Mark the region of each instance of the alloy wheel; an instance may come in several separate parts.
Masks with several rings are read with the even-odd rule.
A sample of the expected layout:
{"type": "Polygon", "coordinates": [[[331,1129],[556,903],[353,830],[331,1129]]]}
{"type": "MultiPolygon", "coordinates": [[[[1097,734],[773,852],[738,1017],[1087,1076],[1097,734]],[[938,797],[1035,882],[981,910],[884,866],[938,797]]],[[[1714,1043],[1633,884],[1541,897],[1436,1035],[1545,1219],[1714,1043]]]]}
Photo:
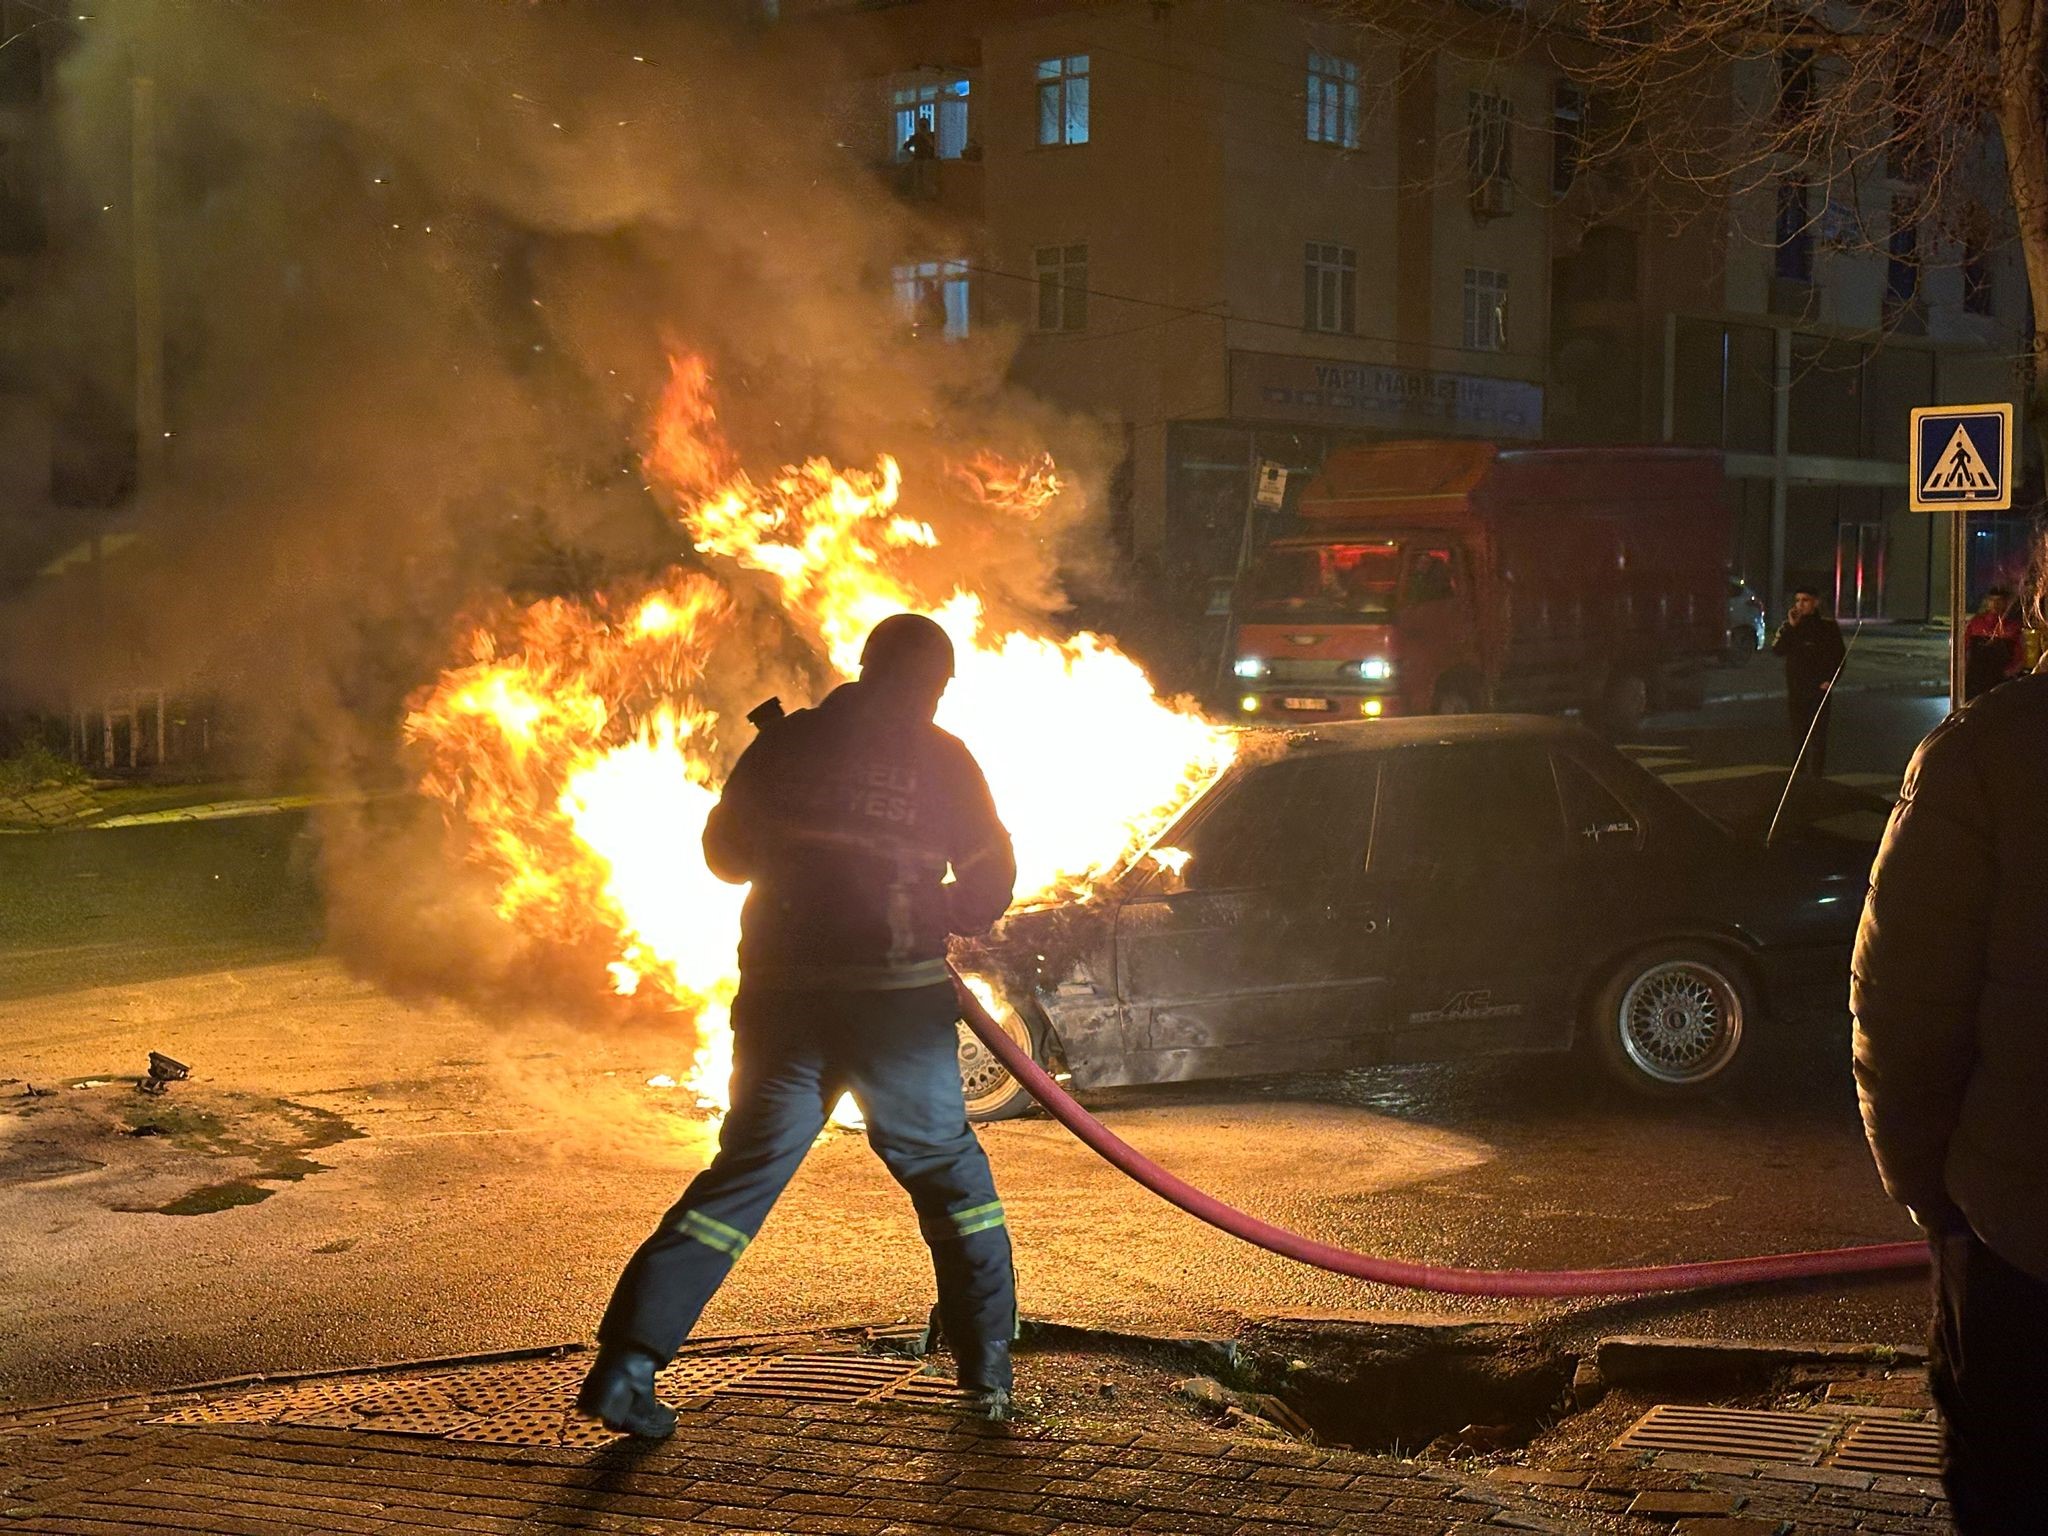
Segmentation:
{"type": "Polygon", "coordinates": [[[1672,960],[1654,965],[1639,974],[1622,995],[1617,1022],[1624,1054],[1632,1067],[1654,1081],[1673,1086],[1691,1086],[1707,1081],[1724,1070],[1740,1048],[1746,1020],[1742,995],[1731,979],[1713,967],[1693,960],[1672,960]]]}

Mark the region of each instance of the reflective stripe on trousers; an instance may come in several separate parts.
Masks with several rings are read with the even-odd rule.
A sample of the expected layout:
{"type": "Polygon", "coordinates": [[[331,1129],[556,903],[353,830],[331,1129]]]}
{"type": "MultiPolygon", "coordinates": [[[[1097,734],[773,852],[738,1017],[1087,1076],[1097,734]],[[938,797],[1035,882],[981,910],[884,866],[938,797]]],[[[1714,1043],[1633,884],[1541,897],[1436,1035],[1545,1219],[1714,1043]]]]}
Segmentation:
{"type": "Polygon", "coordinates": [[[841,1091],[851,1091],[866,1121],[869,1143],[910,1196],[932,1256],[941,1325],[967,1386],[1008,1388],[1016,1307],[1009,1234],[985,1156],[965,1117],[957,1054],[957,1002],[947,986],[871,993],[774,991],[745,986],[734,1005],[733,1105],[720,1135],[719,1151],[626,1265],[600,1328],[601,1342],[631,1342],[667,1360],[688,1333],[801,1164],[841,1091]]]}

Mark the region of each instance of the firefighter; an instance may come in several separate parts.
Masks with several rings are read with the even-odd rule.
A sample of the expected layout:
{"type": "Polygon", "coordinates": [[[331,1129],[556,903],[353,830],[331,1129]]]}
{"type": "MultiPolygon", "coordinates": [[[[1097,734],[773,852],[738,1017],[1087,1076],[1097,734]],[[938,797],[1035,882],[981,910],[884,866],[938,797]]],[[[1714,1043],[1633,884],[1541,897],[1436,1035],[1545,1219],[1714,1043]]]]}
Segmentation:
{"type": "Polygon", "coordinates": [[[859,680],[837,688],[819,705],[768,725],[737,763],[703,833],[705,860],[721,880],[753,883],[742,915],[739,992],[733,1005],[733,1096],[716,1155],[627,1263],[599,1328],[599,1349],[577,1404],[613,1429],[657,1439],[673,1431],[676,1415],[657,1400],[653,1384],[801,1164],[841,1092],[850,1090],[865,1119],[870,1145],[910,1196],[936,1272],[939,1327],[955,1356],[961,1384],[990,1418],[1008,1417],[1016,1307],[1009,1237],[986,1157],[967,1121],[957,1058],[958,1004],[944,958],[947,935],[985,932],[1010,904],[1016,873],[1012,847],[979,768],[964,745],[932,722],[954,669],[951,641],[931,619],[903,613],[880,622],[865,642],[859,680]]]}

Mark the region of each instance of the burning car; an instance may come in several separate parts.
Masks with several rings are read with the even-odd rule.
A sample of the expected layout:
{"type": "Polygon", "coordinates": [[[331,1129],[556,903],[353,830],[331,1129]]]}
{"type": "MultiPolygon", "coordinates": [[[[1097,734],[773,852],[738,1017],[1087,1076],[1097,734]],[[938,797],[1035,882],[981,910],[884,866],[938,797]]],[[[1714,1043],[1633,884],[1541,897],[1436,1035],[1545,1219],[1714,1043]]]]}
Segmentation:
{"type": "MultiPolygon", "coordinates": [[[[1847,962],[1873,844],[1856,840],[1771,847],[1740,837],[1581,726],[1537,717],[1472,716],[1245,732],[1234,763],[1145,853],[1083,901],[1015,910],[991,936],[956,956],[1017,1038],[1079,1090],[1587,1047],[1615,1079],[1649,1096],[1696,1095],[1726,1082],[1769,1024],[1844,1005],[1847,962]]],[[[974,1119],[1021,1113],[1029,1097],[963,1028],[962,1068],[974,1119]]]]}

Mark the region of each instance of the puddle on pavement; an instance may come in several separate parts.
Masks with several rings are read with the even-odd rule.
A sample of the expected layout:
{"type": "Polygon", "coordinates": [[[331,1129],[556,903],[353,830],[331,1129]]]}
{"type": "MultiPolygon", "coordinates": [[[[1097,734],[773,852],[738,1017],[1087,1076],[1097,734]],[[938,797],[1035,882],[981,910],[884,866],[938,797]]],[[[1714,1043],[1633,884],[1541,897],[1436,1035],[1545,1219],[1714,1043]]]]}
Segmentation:
{"type": "Polygon", "coordinates": [[[168,1093],[149,1097],[134,1092],[137,1079],[99,1076],[72,1080],[62,1090],[0,1099],[0,1185],[48,1182],[78,1175],[104,1175],[92,1193],[109,1210],[177,1216],[207,1215],[259,1203],[281,1189],[329,1167],[309,1155],[367,1134],[338,1114],[293,1100],[205,1089],[203,1084],[180,1084],[168,1093]],[[201,1182],[167,1199],[161,1198],[162,1181],[177,1153],[189,1173],[194,1158],[233,1164],[232,1176],[201,1182]],[[151,1191],[139,1200],[129,1189],[139,1184],[151,1191]]]}

